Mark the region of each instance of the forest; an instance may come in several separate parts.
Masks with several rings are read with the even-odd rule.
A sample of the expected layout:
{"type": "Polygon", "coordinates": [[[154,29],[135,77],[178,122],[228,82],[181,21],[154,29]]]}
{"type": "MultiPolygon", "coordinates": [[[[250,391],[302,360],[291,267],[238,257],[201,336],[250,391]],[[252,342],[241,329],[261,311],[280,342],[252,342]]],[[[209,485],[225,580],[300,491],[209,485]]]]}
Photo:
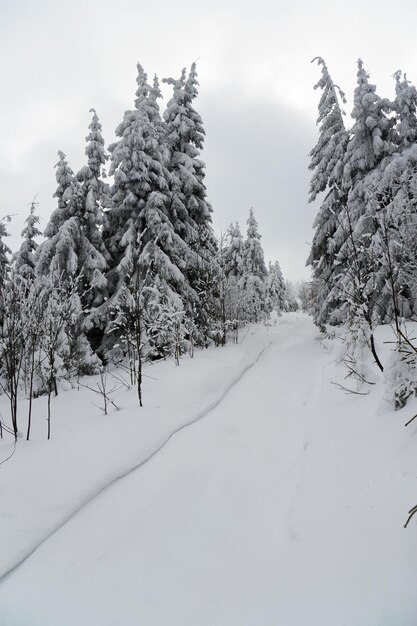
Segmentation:
{"type": "MultiPolygon", "coordinates": [[[[195,62],[177,78],[152,79],[138,63],[134,100],[115,130],[115,141],[108,146],[96,108],[91,110],[83,167],[73,167],[61,149],[55,167],[54,209],[41,233],[41,205],[33,198],[17,252],[6,246],[14,215],[0,215],[0,537],[0,626],[119,625],[251,626],[255,624],[379,626],[416,623],[415,574],[417,565],[414,437],[417,426],[417,90],[400,70],[393,75],[394,99],[380,97],[359,59],[350,127],[344,110],[348,100],[319,56],[312,67],[319,77],[313,92],[318,101],[316,144],[305,153],[313,231],[303,262],[310,280],[286,281],[278,259],[265,259],[259,205],[250,202],[223,232],[215,232],[216,203],[210,204],[203,158],[205,127],[196,106],[199,86],[195,62]],[[170,94],[164,107],[162,92],[170,94]]],[[[277,214],[286,195],[276,188],[277,214]]]]}
{"type": "Polygon", "coordinates": [[[193,354],[194,348],[225,345],[228,337],[237,343],[240,328],[248,322],[264,322],[272,315],[307,306],[305,282],[298,285],[299,299],[293,286],[285,283],[278,260],[266,265],[254,209],[250,208],[245,238],[237,221],[216,238],[212,224],[212,211],[204,184],[205,166],[200,156],[204,140],[203,122],[193,103],[199,91],[195,63],[177,79],[163,79],[172,89],[172,95],[162,115],[158,103],[161,93],[157,76],[150,82],[142,66],[138,64],[134,108],[126,111],[116,131],[117,140],[106,150],[100,121],[94,108],[85,147],[86,163],[75,175],[62,151],[56,166],[56,206],[43,233],[39,229],[36,199],[31,204],[19,251],[12,254],[6,244],[8,215],[0,222],[0,330],[1,388],[10,400],[11,425],[0,420],[0,438],[6,431],[18,437],[19,396],[30,398],[25,439],[30,440],[32,399],[44,394],[48,395],[47,438],[51,436],[51,397],[57,396],[60,380],[78,380],[81,375],[104,373],[109,365],[122,364],[128,369],[131,384],[137,387],[138,403],[142,406],[142,367],[145,362],[172,357],[178,366],[183,353],[193,354]]]}
{"type": "Polygon", "coordinates": [[[417,298],[417,210],[417,90],[400,70],[394,74],[395,98],[391,100],[377,95],[375,86],[370,81],[362,60],[358,59],[357,84],[353,96],[352,127],[346,127],[342,108],[346,100],[342,89],[333,82],[324,59],[319,57],[315,60],[321,68],[321,77],[314,88],[321,90],[318,115],[319,139],[310,154],[311,183],[310,188],[310,202],[320,197],[321,202],[314,224],[315,232],[308,261],[313,273],[311,285],[311,310],[314,321],[322,331],[340,336],[345,343],[345,362],[349,376],[362,386],[373,383],[364,353],[371,353],[375,367],[384,373],[385,384],[397,409],[403,407],[409,397],[417,393],[417,343],[407,323],[416,319],[417,298]],[[383,363],[374,341],[375,328],[381,324],[391,324],[395,333],[388,361],[383,363]]]}

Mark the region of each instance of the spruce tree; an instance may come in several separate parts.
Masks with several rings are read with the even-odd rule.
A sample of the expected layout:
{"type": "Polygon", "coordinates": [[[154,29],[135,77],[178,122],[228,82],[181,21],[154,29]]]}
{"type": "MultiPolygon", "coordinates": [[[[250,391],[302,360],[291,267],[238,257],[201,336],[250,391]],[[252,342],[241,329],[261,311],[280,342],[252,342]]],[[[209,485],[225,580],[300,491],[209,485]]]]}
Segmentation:
{"type": "MultiPolygon", "coordinates": [[[[101,293],[106,287],[106,279],[104,275],[107,261],[87,235],[91,221],[86,208],[86,199],[82,185],[73,174],[63,153],[59,153],[56,175],[58,186],[54,196],[58,198],[58,207],[53,213],[44,233],[47,238],[38,248],[36,256],[36,272],[41,276],[49,276],[63,289],[66,285],[72,291],[75,284],[80,299],[79,316],[73,318],[73,330],[67,334],[73,339],[68,348],[72,359],[79,362],[79,369],[85,368],[84,371],[95,371],[98,362],[93,358],[91,349],[85,335],[97,327],[97,321],[93,318],[94,307],[102,301],[101,293]]],[[[99,230],[99,223],[95,226],[99,230]]]]}
{"type": "Polygon", "coordinates": [[[38,245],[35,238],[41,236],[41,232],[37,226],[39,224],[40,220],[39,216],[35,214],[37,204],[34,199],[31,204],[29,216],[25,221],[26,225],[21,234],[23,240],[19,250],[16,255],[14,261],[14,268],[17,274],[25,278],[31,282],[35,278],[36,252],[38,245]]]}
{"type": "Polygon", "coordinates": [[[213,297],[218,270],[215,257],[216,243],[211,223],[212,209],[206,198],[206,188],[204,182],[205,166],[199,157],[204,141],[204,130],[201,117],[193,107],[193,102],[198,94],[196,64],[193,62],[188,78],[184,69],[179,80],[168,78],[163,81],[173,86],[173,94],[164,113],[169,161],[169,170],[171,175],[170,188],[170,218],[175,230],[187,244],[190,252],[187,259],[186,267],[187,279],[198,298],[184,303],[187,311],[195,321],[203,336],[207,337],[216,306],[213,297]]]}
{"type": "Polygon", "coordinates": [[[326,193],[313,224],[315,231],[310,254],[307,263],[313,269],[313,291],[315,295],[312,308],[313,318],[316,324],[321,326],[328,321],[331,313],[337,307],[340,300],[336,291],[333,290],[337,266],[335,262],[338,249],[333,239],[339,224],[340,214],[346,202],[347,194],[342,187],[343,168],[346,148],[349,136],[345,128],[340,102],[345,102],[344,93],[334,83],[322,58],[315,59],[321,67],[322,75],[314,88],[323,90],[319,103],[317,123],[319,127],[319,136],[317,144],[310,153],[311,160],[309,168],[313,173],[310,185],[309,201],[313,202],[321,192],[326,193]]]}
{"type": "Polygon", "coordinates": [[[402,75],[402,71],[397,71],[394,75],[396,83],[395,90],[396,96],[393,105],[393,109],[396,116],[396,129],[395,127],[396,142],[401,150],[409,147],[416,143],[417,137],[417,89],[406,79],[406,74],[402,75]]]}
{"type": "Polygon", "coordinates": [[[159,112],[158,100],[161,95],[156,77],[151,87],[142,66],[138,64],[138,70],[135,109],[125,113],[123,121],[115,131],[120,140],[110,147],[111,156],[110,175],[114,176],[114,184],[111,190],[111,207],[106,216],[105,234],[112,265],[109,277],[111,288],[110,306],[115,307],[127,300],[126,289],[150,288],[154,289],[156,275],[169,291],[180,295],[184,302],[196,299],[196,295],[190,286],[185,272],[192,252],[180,233],[175,231],[171,220],[169,187],[170,175],[166,165],[165,129],[159,112]]]}
{"type": "Polygon", "coordinates": [[[102,300],[102,293],[106,286],[106,280],[104,273],[106,266],[100,234],[100,213],[92,211],[86,199],[91,200],[92,196],[73,174],[66,161],[64,153],[59,153],[60,159],[57,165],[57,171],[56,175],[58,186],[54,196],[58,198],[58,208],[53,212],[44,234],[47,239],[39,247],[37,255],[37,271],[44,276],[51,272],[62,279],[79,277],[79,289],[83,307],[89,309],[100,304],[102,300]]]}
{"type": "Polygon", "coordinates": [[[4,288],[10,269],[10,256],[12,253],[9,247],[4,243],[4,238],[10,235],[7,231],[6,224],[12,220],[8,215],[0,219],[0,291],[4,288]]]}
{"type": "Polygon", "coordinates": [[[275,311],[279,316],[285,309],[285,283],[280,266],[279,261],[273,262],[275,263],[269,262],[269,269],[266,284],[266,288],[268,304],[269,311],[275,311]]]}
{"type": "Polygon", "coordinates": [[[225,251],[225,271],[227,276],[231,276],[237,279],[241,279],[243,272],[244,239],[240,230],[239,222],[231,223],[227,231],[226,236],[227,243],[225,251]]]}
{"type": "Polygon", "coordinates": [[[355,320],[359,314],[371,325],[374,288],[372,281],[374,261],[370,248],[370,242],[377,226],[373,214],[373,207],[367,205],[365,197],[366,184],[365,177],[375,169],[382,160],[394,152],[393,133],[394,120],[390,117],[391,105],[388,99],[382,99],[376,93],[376,86],[368,82],[369,77],[360,58],[358,62],[357,85],[354,95],[354,107],[352,113],[354,123],[346,150],[343,178],[344,187],[347,192],[347,201],[340,214],[339,223],[332,242],[337,252],[336,259],[338,271],[333,289],[333,295],[341,300],[338,312],[334,319],[340,321],[351,315],[355,320]]]}
{"type": "Polygon", "coordinates": [[[258,231],[258,225],[254,215],[253,208],[251,208],[247,224],[247,236],[244,243],[243,254],[243,275],[240,282],[240,286],[243,294],[246,312],[246,316],[250,321],[259,322],[265,309],[265,299],[266,293],[265,284],[267,273],[264,258],[264,252],[260,241],[261,237],[258,231]]]}

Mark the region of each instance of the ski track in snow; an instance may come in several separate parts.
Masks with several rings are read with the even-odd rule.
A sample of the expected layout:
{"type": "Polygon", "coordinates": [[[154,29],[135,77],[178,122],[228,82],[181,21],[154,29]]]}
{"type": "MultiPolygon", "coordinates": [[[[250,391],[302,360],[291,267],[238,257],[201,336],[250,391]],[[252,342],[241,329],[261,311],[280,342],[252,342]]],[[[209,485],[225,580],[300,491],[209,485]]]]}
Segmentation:
{"type": "Polygon", "coordinates": [[[0,584],[0,626],[190,626],[413,626],[417,623],[415,576],[417,568],[416,528],[406,534],[402,528],[403,503],[408,499],[391,482],[396,472],[412,486],[414,465],[397,465],[396,458],[411,450],[407,438],[379,416],[375,417],[372,398],[345,397],[329,385],[334,372],[323,354],[311,321],[302,315],[283,319],[270,344],[216,402],[193,420],[194,428],[180,427],[151,457],[106,488],[78,511],[0,584]],[[391,503],[391,515],[384,515],[387,496],[391,503]]]}
{"type": "Polygon", "coordinates": [[[82,501],[80,505],[72,509],[70,514],[62,520],[45,536],[41,540],[31,547],[24,557],[20,559],[8,570],[0,576],[0,582],[5,579],[24,562],[41,546],[72,519],[78,513],[86,506],[108,489],[121,480],[147,463],[167,445],[171,440],[174,437],[184,429],[189,427],[195,424],[212,412],[224,399],[234,387],[244,376],[259,360],[263,355],[269,344],[267,344],[262,349],[254,361],[247,365],[235,376],[227,387],[216,400],[211,403],[190,420],[182,424],[168,434],[165,440],[147,456],[139,462],[130,467],[128,470],[121,473],[101,488],[91,494],[91,496],[82,501]]]}

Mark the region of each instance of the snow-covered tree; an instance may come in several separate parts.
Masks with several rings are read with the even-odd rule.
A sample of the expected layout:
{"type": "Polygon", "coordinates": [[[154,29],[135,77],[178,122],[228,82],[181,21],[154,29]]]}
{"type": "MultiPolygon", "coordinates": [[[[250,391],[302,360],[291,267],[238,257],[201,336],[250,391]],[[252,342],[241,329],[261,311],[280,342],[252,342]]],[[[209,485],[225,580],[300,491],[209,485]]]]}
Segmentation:
{"type": "Polygon", "coordinates": [[[58,151],[58,155],[59,159],[55,166],[56,170],[56,175],[57,187],[53,197],[57,199],[57,207],[53,212],[45,229],[44,234],[45,238],[52,239],[58,233],[59,229],[68,218],[72,216],[68,205],[68,199],[71,192],[71,187],[74,180],[74,174],[66,159],[66,155],[62,151],[58,151]]]}
{"type": "Polygon", "coordinates": [[[196,302],[197,295],[189,283],[187,272],[190,257],[197,258],[183,237],[183,233],[174,227],[172,219],[170,186],[171,176],[167,168],[167,150],[165,144],[165,128],[159,111],[158,100],[161,96],[156,76],[152,86],[147,83],[147,75],[139,63],[138,70],[135,109],[125,113],[123,121],[115,131],[120,140],[110,147],[111,155],[110,174],[114,176],[114,184],[111,190],[111,209],[107,212],[105,229],[106,243],[112,258],[112,268],[109,274],[111,289],[110,307],[117,307],[120,298],[126,300],[125,290],[130,288],[139,280],[143,287],[155,286],[155,276],[171,292],[180,296],[183,302],[196,302]]]}
{"type": "Polygon", "coordinates": [[[210,324],[211,313],[207,310],[213,307],[210,298],[214,285],[216,243],[211,223],[211,207],[207,200],[204,181],[205,173],[205,165],[199,157],[202,149],[205,134],[201,117],[194,108],[193,102],[198,93],[196,66],[193,62],[188,78],[184,69],[179,80],[168,78],[163,81],[173,85],[173,94],[164,113],[170,174],[170,218],[175,230],[190,248],[186,260],[186,273],[189,283],[198,298],[184,303],[186,308],[194,318],[202,333],[206,337],[210,324]]]}
{"type": "MultiPolygon", "coordinates": [[[[90,216],[86,210],[86,197],[82,186],[75,177],[65,158],[64,154],[60,152],[56,175],[58,186],[54,195],[58,200],[58,206],[52,214],[44,233],[46,240],[38,247],[36,268],[37,272],[42,275],[53,274],[60,277],[68,278],[83,277],[79,284],[80,294],[86,306],[87,300],[91,300],[91,295],[105,289],[106,281],[104,273],[106,266],[106,261],[100,249],[95,248],[96,240],[92,234],[90,216]]],[[[99,302],[102,296],[97,295],[99,302]]],[[[99,222],[95,230],[99,230],[99,222]]]]}
{"type": "MultiPolygon", "coordinates": [[[[45,231],[46,240],[38,247],[36,255],[36,271],[39,276],[50,277],[58,286],[67,284],[70,289],[75,284],[79,297],[79,319],[74,319],[71,350],[83,354],[84,366],[80,363],[79,370],[84,367],[87,372],[91,364],[93,371],[96,367],[85,333],[92,327],[90,303],[95,306],[101,302],[102,297],[100,292],[106,288],[106,279],[103,273],[106,267],[106,261],[101,252],[88,237],[92,234],[87,225],[91,222],[86,212],[86,198],[81,184],[74,176],[62,152],[60,152],[56,175],[58,186],[54,195],[58,200],[58,206],[53,213],[45,231]]],[[[99,224],[95,227],[99,230],[99,224]]]]}
{"type": "Polygon", "coordinates": [[[4,238],[10,235],[7,231],[6,224],[11,221],[10,216],[5,216],[0,219],[0,292],[4,285],[5,285],[10,268],[10,256],[12,253],[9,247],[4,243],[4,238]]]}
{"type": "Polygon", "coordinates": [[[343,175],[346,186],[350,189],[357,181],[361,179],[381,161],[384,156],[391,154],[393,150],[392,137],[392,131],[394,120],[390,117],[391,109],[391,102],[386,98],[380,98],[376,93],[376,86],[369,82],[369,76],[363,66],[363,62],[360,58],[358,62],[357,83],[354,93],[354,106],[351,115],[354,121],[346,151],[344,170],[343,175]]]}
{"type": "Polygon", "coordinates": [[[244,240],[238,222],[230,224],[226,234],[226,244],[224,253],[225,265],[225,272],[227,276],[231,276],[237,279],[242,277],[244,266],[244,240]]]}
{"type": "Polygon", "coordinates": [[[290,312],[296,312],[299,308],[299,304],[297,298],[295,285],[291,281],[287,280],[285,282],[285,311],[290,312]]]}
{"type": "Polygon", "coordinates": [[[312,60],[317,62],[321,66],[322,76],[316,84],[313,89],[321,89],[322,93],[318,107],[318,115],[316,123],[319,127],[319,137],[316,145],[311,151],[309,168],[313,173],[310,183],[309,198],[310,202],[314,201],[318,194],[332,188],[335,185],[339,187],[343,173],[343,165],[348,137],[343,120],[344,112],[341,108],[340,102],[345,103],[345,95],[339,87],[332,80],[325,62],[320,56],[312,60]]]}
{"type": "Polygon", "coordinates": [[[101,307],[107,296],[107,282],[105,274],[110,257],[104,245],[102,236],[103,210],[109,206],[109,186],[103,179],[105,172],[103,168],[108,158],[104,148],[104,139],[102,135],[102,128],[95,109],[91,109],[92,120],[89,126],[90,132],[86,138],[87,145],[85,151],[87,158],[87,164],[77,173],[76,178],[80,184],[83,201],[82,209],[77,215],[84,241],[84,250],[80,253],[82,266],[84,292],[82,299],[83,305],[92,312],[89,317],[89,325],[97,324],[103,328],[103,321],[99,321],[100,315],[96,308],[101,307]]]}
{"type": "Polygon", "coordinates": [[[275,261],[275,263],[269,262],[268,274],[266,282],[266,288],[268,307],[270,312],[275,311],[279,316],[285,309],[285,284],[279,262],[275,261]]]}
{"type": "Polygon", "coordinates": [[[243,254],[243,275],[240,281],[240,286],[242,291],[245,307],[245,314],[248,319],[255,322],[260,321],[262,315],[265,310],[265,305],[267,269],[265,265],[263,249],[261,243],[261,236],[258,230],[258,225],[254,215],[253,207],[251,208],[247,222],[247,236],[244,243],[243,254]]]}
{"type": "Polygon", "coordinates": [[[155,285],[146,289],[145,295],[146,305],[145,304],[146,318],[147,352],[152,357],[160,357],[173,356],[176,365],[180,365],[180,357],[185,351],[185,338],[188,333],[186,323],[186,319],[182,301],[180,297],[167,289],[165,285],[156,277],[155,285]]]}
{"type": "Polygon", "coordinates": [[[41,236],[41,231],[37,228],[40,221],[39,216],[35,213],[37,204],[34,199],[31,204],[29,216],[25,221],[26,225],[21,234],[23,240],[19,250],[16,255],[14,261],[14,268],[17,273],[31,281],[35,278],[36,252],[38,245],[36,241],[37,237],[41,236]]]}
{"type": "Polygon", "coordinates": [[[344,93],[334,83],[322,58],[315,59],[321,67],[322,75],[315,88],[323,91],[319,102],[317,124],[319,128],[319,136],[317,144],[310,153],[311,160],[309,168],[313,173],[310,185],[309,201],[313,202],[323,191],[325,195],[313,224],[315,232],[307,264],[312,266],[313,274],[313,292],[315,296],[312,302],[313,320],[321,327],[329,318],[330,313],[338,306],[339,298],[333,288],[335,282],[336,256],[338,249],[333,239],[338,226],[340,213],[346,202],[346,193],[342,188],[342,182],[345,153],[349,135],[345,128],[340,102],[345,102],[344,93]]]}
{"type": "Polygon", "coordinates": [[[297,283],[296,288],[297,292],[297,296],[300,303],[300,307],[303,312],[306,313],[310,310],[311,288],[311,284],[304,280],[302,280],[297,283]]]}
{"type": "Polygon", "coordinates": [[[395,132],[397,145],[402,149],[407,148],[414,144],[417,139],[417,90],[407,79],[405,73],[403,76],[401,71],[397,71],[394,75],[396,82],[395,92],[396,94],[393,106],[396,118],[396,123],[395,132]]]}
{"type": "Polygon", "coordinates": [[[337,322],[347,318],[357,319],[358,312],[366,316],[368,323],[372,325],[372,301],[374,285],[372,285],[373,261],[369,246],[376,227],[373,214],[366,202],[366,176],[394,151],[393,134],[394,120],[390,117],[391,105],[388,99],[381,99],[376,93],[376,87],[370,83],[362,62],[358,60],[357,86],[354,95],[354,107],[352,113],[354,121],[346,151],[343,178],[344,187],[347,192],[347,200],[340,213],[337,229],[333,237],[332,244],[337,251],[336,258],[338,269],[332,294],[340,300],[337,312],[333,319],[337,322]]]}

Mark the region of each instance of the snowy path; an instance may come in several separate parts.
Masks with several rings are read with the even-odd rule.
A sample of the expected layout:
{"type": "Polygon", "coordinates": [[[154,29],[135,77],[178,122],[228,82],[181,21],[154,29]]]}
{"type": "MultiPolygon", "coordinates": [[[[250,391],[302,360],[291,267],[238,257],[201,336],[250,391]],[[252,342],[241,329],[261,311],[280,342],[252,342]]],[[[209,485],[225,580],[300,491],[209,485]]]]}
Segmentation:
{"type": "Polygon", "coordinates": [[[207,418],[181,431],[151,461],[102,493],[64,525],[0,585],[0,625],[45,626],[281,626],[411,626],[417,623],[416,577],[417,567],[417,538],[401,529],[407,493],[392,502],[399,515],[383,516],[392,467],[383,474],[382,466],[389,465],[389,442],[379,436],[372,417],[365,423],[363,415],[368,399],[341,396],[330,388],[326,362],[310,319],[296,315],[283,321],[276,340],[207,418]],[[369,446],[372,435],[376,440],[374,449],[369,446]]]}

